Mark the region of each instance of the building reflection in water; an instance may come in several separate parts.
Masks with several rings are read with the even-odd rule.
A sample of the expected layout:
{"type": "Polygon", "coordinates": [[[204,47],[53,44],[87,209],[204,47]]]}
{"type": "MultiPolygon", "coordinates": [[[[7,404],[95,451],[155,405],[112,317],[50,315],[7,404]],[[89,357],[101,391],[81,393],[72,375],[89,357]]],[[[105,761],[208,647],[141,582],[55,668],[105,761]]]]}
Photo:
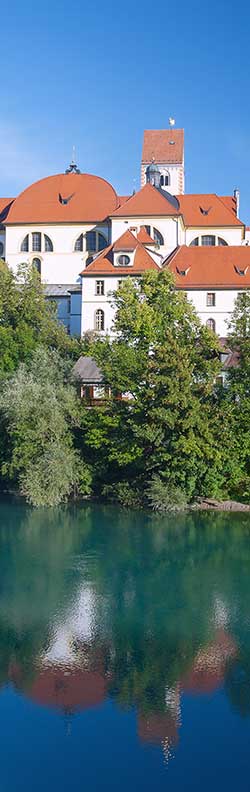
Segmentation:
{"type": "MultiPolygon", "coordinates": [[[[47,647],[35,662],[31,681],[27,681],[21,664],[12,659],[9,665],[8,676],[13,686],[38,705],[58,710],[66,717],[68,725],[67,730],[70,734],[72,727],[72,716],[79,711],[102,705],[107,697],[119,686],[115,677],[116,648],[111,641],[105,643],[98,638],[98,626],[95,620],[98,610],[94,592],[86,587],[80,589],[74,603],[69,612],[64,614],[64,621],[60,621],[50,628],[50,639],[47,647]]],[[[216,691],[223,683],[228,665],[237,657],[237,644],[225,627],[215,627],[213,639],[198,649],[188,669],[172,687],[166,686],[164,699],[160,708],[155,705],[150,710],[150,695],[148,699],[149,705],[145,710],[145,700],[140,702],[140,694],[133,696],[137,712],[137,731],[140,742],[161,746],[165,760],[168,762],[178,744],[181,724],[181,696],[186,693],[191,694],[210,694],[216,691]]]]}

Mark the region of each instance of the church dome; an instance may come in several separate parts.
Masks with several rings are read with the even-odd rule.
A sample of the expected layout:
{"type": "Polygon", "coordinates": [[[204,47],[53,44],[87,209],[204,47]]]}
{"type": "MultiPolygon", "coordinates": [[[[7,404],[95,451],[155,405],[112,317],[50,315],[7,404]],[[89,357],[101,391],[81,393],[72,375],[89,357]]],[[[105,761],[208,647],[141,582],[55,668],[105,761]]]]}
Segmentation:
{"type": "Polygon", "coordinates": [[[156,173],[160,173],[160,171],[158,165],[154,162],[152,162],[147,168],[147,173],[149,174],[156,173]]]}
{"type": "Polygon", "coordinates": [[[152,185],[158,188],[160,187],[161,172],[157,164],[153,161],[152,162],[147,168],[146,171],[146,181],[152,185]]]}
{"type": "Polygon", "coordinates": [[[104,179],[93,175],[74,172],[50,176],[32,184],[21,193],[14,201],[8,215],[7,224],[23,224],[36,223],[34,224],[101,222],[119,207],[119,199],[113,187],[104,179]]]}

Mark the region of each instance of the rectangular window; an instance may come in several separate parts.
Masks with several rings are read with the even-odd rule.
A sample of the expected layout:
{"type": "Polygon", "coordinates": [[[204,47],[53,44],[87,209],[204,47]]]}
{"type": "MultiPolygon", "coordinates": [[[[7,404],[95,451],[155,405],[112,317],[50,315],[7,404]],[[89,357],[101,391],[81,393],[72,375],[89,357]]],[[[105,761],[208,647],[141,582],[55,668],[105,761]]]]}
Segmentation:
{"type": "Polygon", "coordinates": [[[39,232],[35,232],[33,233],[32,234],[32,251],[35,252],[41,252],[41,233],[39,232]]]}
{"type": "Polygon", "coordinates": [[[104,281],[102,280],[97,280],[95,286],[95,294],[99,296],[105,295],[104,294],[104,281]]]}
{"type": "Polygon", "coordinates": [[[90,231],[86,233],[86,243],[88,252],[91,251],[95,252],[97,250],[96,239],[96,232],[94,231],[90,231]]]}
{"type": "Polygon", "coordinates": [[[202,246],[215,246],[215,236],[213,235],[203,235],[201,238],[201,242],[202,246]]]}
{"type": "Polygon", "coordinates": [[[216,297],[215,293],[207,293],[207,299],[206,303],[208,307],[214,307],[216,302],[216,297]]]}

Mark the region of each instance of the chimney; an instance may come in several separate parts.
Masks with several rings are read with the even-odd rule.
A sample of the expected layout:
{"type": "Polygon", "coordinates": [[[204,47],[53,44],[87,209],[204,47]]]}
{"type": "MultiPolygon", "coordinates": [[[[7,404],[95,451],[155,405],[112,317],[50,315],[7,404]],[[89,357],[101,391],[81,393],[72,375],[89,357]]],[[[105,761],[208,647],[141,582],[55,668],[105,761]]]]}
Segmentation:
{"type": "Polygon", "coordinates": [[[234,189],[234,196],[236,203],[236,213],[237,219],[239,216],[240,198],[240,192],[238,188],[234,189]]]}

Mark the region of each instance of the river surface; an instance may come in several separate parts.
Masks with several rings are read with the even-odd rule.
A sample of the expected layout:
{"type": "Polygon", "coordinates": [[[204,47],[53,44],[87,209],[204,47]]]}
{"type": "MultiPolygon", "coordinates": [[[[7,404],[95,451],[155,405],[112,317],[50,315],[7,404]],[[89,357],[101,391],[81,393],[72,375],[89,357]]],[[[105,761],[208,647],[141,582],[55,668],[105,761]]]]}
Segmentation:
{"type": "Polygon", "coordinates": [[[153,790],[207,792],[248,790],[250,785],[250,520],[249,515],[208,513],[163,518],[106,507],[82,506],[37,511],[4,500],[0,505],[0,792],[114,791],[153,790]]]}

